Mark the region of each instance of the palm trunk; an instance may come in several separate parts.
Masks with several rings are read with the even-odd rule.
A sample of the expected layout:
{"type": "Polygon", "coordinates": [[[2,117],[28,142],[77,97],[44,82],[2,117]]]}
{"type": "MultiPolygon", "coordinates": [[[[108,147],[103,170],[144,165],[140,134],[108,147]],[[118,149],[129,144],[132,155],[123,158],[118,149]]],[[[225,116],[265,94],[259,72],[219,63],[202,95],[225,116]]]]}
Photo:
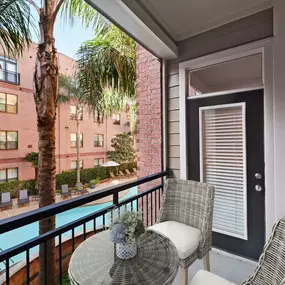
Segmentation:
{"type": "MultiPolygon", "coordinates": [[[[48,13],[48,8],[39,10],[40,18],[40,26],[41,42],[38,46],[37,56],[34,77],[34,96],[36,107],[39,138],[38,184],[39,196],[39,207],[43,207],[55,203],[55,176],[56,172],[55,149],[55,131],[56,109],[56,101],[58,89],[58,67],[56,53],[54,46],[53,31],[54,20],[52,14],[48,13]]],[[[39,284],[42,285],[46,284],[51,285],[56,285],[55,266],[55,240],[51,239],[40,245],[39,258],[39,284]]],[[[39,221],[39,235],[43,234],[55,228],[55,217],[53,216],[39,221]]]]}
{"type": "Polygon", "coordinates": [[[38,168],[35,168],[35,193],[39,194],[38,193],[38,168]]]}
{"type": "Polygon", "coordinates": [[[80,116],[78,108],[77,109],[77,129],[76,142],[77,158],[76,164],[77,172],[77,183],[80,183],[80,116]]]}

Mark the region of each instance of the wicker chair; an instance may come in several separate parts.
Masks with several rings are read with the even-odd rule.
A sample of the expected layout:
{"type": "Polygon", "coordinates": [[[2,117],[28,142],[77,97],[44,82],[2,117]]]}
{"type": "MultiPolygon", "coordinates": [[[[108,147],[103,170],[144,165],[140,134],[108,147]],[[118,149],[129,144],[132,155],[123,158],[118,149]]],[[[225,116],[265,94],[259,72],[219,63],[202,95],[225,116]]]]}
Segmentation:
{"type": "Polygon", "coordinates": [[[166,182],[162,205],[157,223],[148,229],[156,231],[168,237],[174,244],[178,250],[179,260],[179,264],[181,268],[181,284],[188,284],[188,268],[197,258],[201,259],[204,258],[204,263],[205,269],[210,270],[209,258],[208,254],[212,245],[212,223],[213,215],[214,187],[203,183],[192,181],[184,180],[168,179],[166,182]]]}
{"type": "MultiPolygon", "coordinates": [[[[285,216],[274,225],[272,233],[269,239],[265,245],[262,253],[260,257],[259,262],[253,274],[250,278],[241,284],[244,285],[285,285],[285,216]]],[[[235,285],[226,280],[211,273],[200,270],[195,276],[190,285],[235,285]]]]}

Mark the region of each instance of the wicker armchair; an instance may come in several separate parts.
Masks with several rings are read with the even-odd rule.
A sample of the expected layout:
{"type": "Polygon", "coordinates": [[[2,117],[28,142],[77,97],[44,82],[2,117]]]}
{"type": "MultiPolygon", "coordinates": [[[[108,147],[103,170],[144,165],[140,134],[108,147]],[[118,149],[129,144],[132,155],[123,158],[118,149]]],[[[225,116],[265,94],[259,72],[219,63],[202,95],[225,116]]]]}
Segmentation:
{"type": "Polygon", "coordinates": [[[167,179],[163,196],[162,205],[157,223],[153,226],[149,228],[163,234],[170,238],[177,248],[180,260],[181,273],[181,284],[188,284],[188,268],[197,258],[201,259],[205,257],[204,262],[205,269],[210,270],[208,254],[212,245],[212,223],[213,215],[214,187],[203,183],[185,180],[167,179]]]}
{"type": "MultiPolygon", "coordinates": [[[[285,216],[274,225],[272,233],[269,239],[265,245],[257,266],[253,275],[249,279],[242,283],[242,285],[285,285],[285,216]]],[[[190,285],[233,285],[233,284],[211,273],[203,271],[199,271],[195,276],[190,285]]]]}

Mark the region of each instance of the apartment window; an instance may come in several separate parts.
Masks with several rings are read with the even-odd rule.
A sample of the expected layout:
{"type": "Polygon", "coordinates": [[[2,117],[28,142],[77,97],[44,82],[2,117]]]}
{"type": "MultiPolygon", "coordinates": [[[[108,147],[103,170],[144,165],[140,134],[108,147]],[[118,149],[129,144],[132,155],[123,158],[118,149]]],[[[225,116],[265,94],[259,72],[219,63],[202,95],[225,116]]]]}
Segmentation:
{"type": "Polygon", "coordinates": [[[6,182],[14,180],[18,180],[18,168],[9,168],[7,169],[0,169],[0,183],[6,182]]]}
{"type": "Polygon", "coordinates": [[[94,167],[96,167],[101,166],[104,162],[104,158],[97,158],[95,159],[94,160],[94,167]]]}
{"type": "MultiPolygon", "coordinates": [[[[75,159],[73,162],[72,160],[70,164],[71,170],[73,170],[77,169],[76,162],[77,162],[75,159]]],[[[79,165],[80,163],[80,169],[83,169],[83,160],[80,160],[79,165]]]]}
{"type": "MultiPolygon", "coordinates": [[[[71,147],[76,147],[76,133],[71,133],[70,136],[70,141],[71,147]]],[[[80,133],[80,147],[83,147],[83,135],[84,134],[80,133]]]]}
{"type": "Polygon", "coordinates": [[[94,135],[94,146],[97,147],[103,147],[104,143],[104,138],[103,134],[96,134],[98,135],[94,135]]]}
{"type": "Polygon", "coordinates": [[[113,124],[118,125],[120,125],[120,114],[117,114],[115,112],[112,116],[113,124]]]}
{"type": "Polygon", "coordinates": [[[11,83],[18,84],[20,83],[19,77],[17,71],[17,61],[13,59],[4,56],[0,56],[0,81],[3,81],[11,83]]]}
{"type": "MultiPolygon", "coordinates": [[[[74,120],[78,119],[76,117],[76,106],[70,106],[70,120],[74,120]]],[[[81,106],[79,109],[79,119],[82,120],[83,120],[83,110],[81,106]]]]}
{"type": "Polygon", "coordinates": [[[0,131],[0,150],[7,150],[18,149],[18,132],[16,131],[0,131]]]}
{"type": "Polygon", "coordinates": [[[94,111],[94,116],[93,114],[94,120],[94,122],[102,124],[104,120],[103,121],[103,116],[102,115],[98,115],[98,112],[96,111],[94,111]]]}
{"type": "Polygon", "coordinates": [[[0,112],[15,113],[17,113],[18,100],[18,96],[10,94],[2,93],[0,93],[0,112]]]}

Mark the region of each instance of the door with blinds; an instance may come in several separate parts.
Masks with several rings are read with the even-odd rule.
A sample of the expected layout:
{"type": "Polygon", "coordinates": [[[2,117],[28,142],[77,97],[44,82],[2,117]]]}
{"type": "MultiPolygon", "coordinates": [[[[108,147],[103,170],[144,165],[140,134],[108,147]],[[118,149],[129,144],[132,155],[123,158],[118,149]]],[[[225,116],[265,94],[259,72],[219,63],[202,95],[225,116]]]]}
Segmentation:
{"type": "Polygon", "coordinates": [[[203,98],[203,96],[193,99],[189,99],[187,103],[188,178],[192,180],[201,181],[215,186],[216,192],[214,205],[213,224],[213,246],[236,254],[254,259],[258,258],[263,248],[265,237],[265,200],[264,177],[264,122],[263,89],[203,98]]]}

